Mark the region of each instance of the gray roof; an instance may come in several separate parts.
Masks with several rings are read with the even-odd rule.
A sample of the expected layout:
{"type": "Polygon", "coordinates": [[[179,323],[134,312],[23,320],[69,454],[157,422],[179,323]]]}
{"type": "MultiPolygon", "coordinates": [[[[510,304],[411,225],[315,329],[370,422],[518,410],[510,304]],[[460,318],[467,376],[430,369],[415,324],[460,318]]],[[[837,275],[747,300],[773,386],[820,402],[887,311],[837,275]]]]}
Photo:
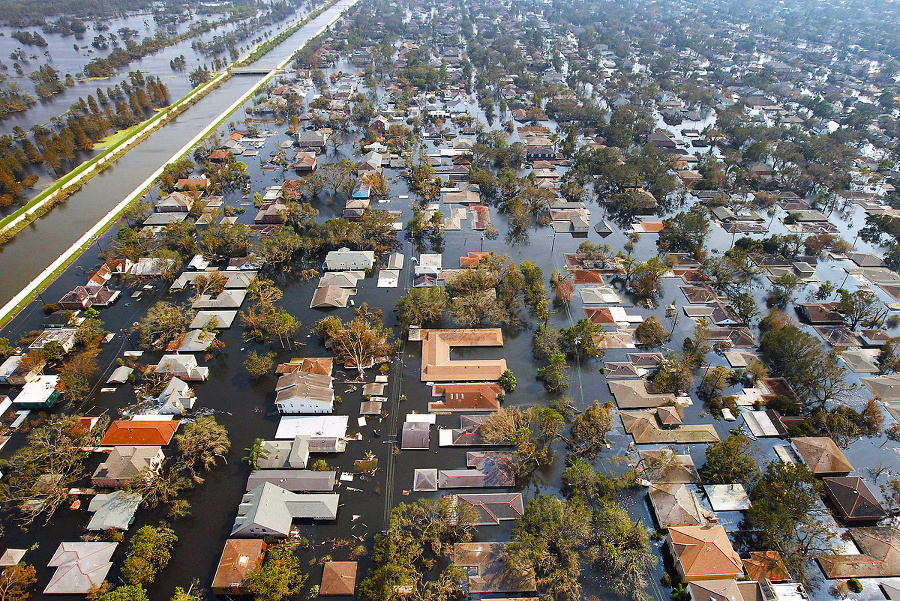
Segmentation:
{"type": "Polygon", "coordinates": [[[256,537],[270,535],[289,536],[293,519],[335,520],[337,514],[339,494],[314,494],[304,495],[291,492],[269,482],[265,482],[245,494],[238,510],[238,514],[231,535],[256,537]]]}
{"type": "Polygon", "coordinates": [[[329,492],[333,491],[336,480],[337,471],[323,471],[288,469],[268,469],[253,471],[249,476],[246,489],[249,491],[266,482],[277,485],[281,488],[294,492],[329,492]]]}
{"type": "Polygon", "coordinates": [[[91,500],[87,511],[94,513],[87,527],[88,531],[100,531],[110,529],[127,530],[142,499],[142,494],[121,490],[108,494],[97,494],[91,500]]]}
{"type": "Polygon", "coordinates": [[[262,446],[265,457],[259,458],[256,463],[257,467],[262,470],[270,469],[305,468],[309,458],[309,436],[297,436],[292,441],[278,440],[263,441],[262,446]]]}

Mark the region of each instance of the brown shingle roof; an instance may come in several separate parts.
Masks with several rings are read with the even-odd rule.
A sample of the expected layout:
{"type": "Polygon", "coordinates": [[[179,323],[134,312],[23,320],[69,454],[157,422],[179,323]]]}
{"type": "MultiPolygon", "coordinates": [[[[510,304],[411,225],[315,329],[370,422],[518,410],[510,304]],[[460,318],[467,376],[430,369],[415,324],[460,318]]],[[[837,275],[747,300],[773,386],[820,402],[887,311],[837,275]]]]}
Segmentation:
{"type": "Polygon", "coordinates": [[[900,576],[900,531],[891,527],[874,527],[870,528],[850,528],[848,531],[862,554],[840,555],[827,555],[817,558],[823,570],[828,578],[859,578],[900,576]]]}
{"type": "Polygon", "coordinates": [[[843,477],[827,477],[823,479],[826,492],[841,515],[842,520],[850,522],[859,521],[877,521],[887,515],[877,499],[867,486],[864,480],[858,476],[847,476],[843,477]]]}
{"type": "Polygon", "coordinates": [[[228,539],[225,544],[220,561],[213,580],[212,589],[215,594],[247,594],[249,591],[247,587],[250,574],[262,560],[266,549],[265,542],[259,539],[228,539]]]}
{"type": "Polygon", "coordinates": [[[796,437],[791,441],[803,460],[815,475],[847,474],[853,470],[853,466],[830,437],[796,437]]]}
{"type": "Polygon", "coordinates": [[[349,562],[327,562],[324,564],[322,582],[319,591],[319,596],[336,595],[352,596],[354,594],[357,570],[357,562],[351,561],[349,562]]]}

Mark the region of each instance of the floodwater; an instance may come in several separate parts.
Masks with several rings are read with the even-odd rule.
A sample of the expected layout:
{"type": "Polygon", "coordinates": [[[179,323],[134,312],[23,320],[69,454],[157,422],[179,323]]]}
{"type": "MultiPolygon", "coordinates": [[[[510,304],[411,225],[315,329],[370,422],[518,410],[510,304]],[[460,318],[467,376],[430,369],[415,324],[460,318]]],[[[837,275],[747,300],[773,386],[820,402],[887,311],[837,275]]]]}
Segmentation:
{"type": "MultiPolygon", "coordinates": [[[[16,125],[26,130],[38,123],[46,123],[65,112],[74,102],[96,92],[97,88],[113,87],[127,77],[128,72],[138,70],[160,77],[167,86],[173,101],[185,96],[192,88],[188,78],[191,71],[205,64],[209,65],[214,58],[195,50],[192,46],[197,40],[206,43],[235,30],[240,22],[227,23],[207,32],[167,47],[133,62],[116,75],[100,79],[84,79],[82,71],[85,65],[96,57],[107,56],[112,49],[98,50],[90,46],[95,36],[102,34],[108,37],[124,27],[139,31],[135,39],[154,36],[159,31],[166,32],[165,26],[158,28],[151,15],[138,14],[105,21],[108,31],[100,32],[90,26],[83,39],[78,40],[72,35],[66,36],[56,33],[44,33],[38,28],[26,28],[27,31],[40,33],[48,43],[48,47],[25,46],[9,35],[16,29],[0,26],[0,59],[10,67],[5,73],[8,82],[18,84],[22,90],[37,98],[28,73],[47,63],[59,73],[62,80],[69,73],[76,79],[74,85],[24,111],[12,114],[0,121],[0,134],[9,134],[16,125]],[[18,76],[12,68],[13,60],[8,57],[19,48],[23,49],[30,59],[21,63],[26,74],[18,76]],[[185,68],[180,71],[171,70],[170,61],[182,55],[186,58],[185,68]],[[78,44],[79,50],[75,50],[72,44],[78,44]]],[[[267,34],[271,37],[301,18],[308,10],[304,8],[296,12],[291,18],[253,34],[254,38],[267,34]]],[[[223,19],[222,15],[194,15],[192,20],[178,24],[176,31],[182,34],[191,25],[205,20],[213,22],[223,19]]],[[[237,43],[241,54],[252,44],[248,38],[237,43]]],[[[226,54],[219,55],[230,63],[230,57],[226,54]]]]}
{"type": "MultiPolygon", "coordinates": [[[[307,308],[317,282],[300,283],[291,273],[269,274],[286,293],[280,304],[302,321],[297,348],[285,349],[244,342],[239,324],[219,334],[225,349],[199,362],[210,367],[210,380],[195,385],[198,412],[211,413],[228,428],[233,448],[222,464],[188,495],[195,515],[172,523],[180,539],[170,563],[150,589],[150,599],[169,599],[176,586],[188,587],[194,579],[207,588],[237,511],[249,470],[241,460],[255,438],[272,438],[278,423],[272,375],[253,383],[241,366],[246,352],[275,350],[279,362],[295,356],[331,356],[311,332],[315,322],[330,313],[307,308]]],[[[362,396],[355,372],[336,371],[335,393],[342,398],[334,413],[350,416],[350,434],[361,434],[361,440],[349,442],[345,454],[317,456],[344,472],[369,451],[380,460],[375,478],[340,483],[341,505],[337,521],[329,524],[302,524],[303,535],[311,542],[311,549],[300,553],[311,586],[320,583],[321,570],[315,559],[349,560],[351,548],[362,541],[370,552],[372,536],[384,528],[390,507],[426,496],[436,498],[442,493],[409,493],[415,468],[464,466],[466,448],[439,448],[434,430],[430,450],[391,453],[406,412],[425,412],[431,391],[419,378],[421,362],[419,343],[406,343],[391,365],[385,420],[355,425],[362,396]]],[[[441,249],[445,268],[457,267],[459,257],[473,250],[497,251],[518,262],[530,259],[542,267],[546,279],[552,270],[563,267],[563,253],[574,252],[583,239],[564,234],[553,235],[550,228],[533,228],[527,241],[512,245],[506,242],[507,220],[492,207],[489,214],[502,235],[496,240],[483,240],[467,220],[459,232],[447,232],[441,249]]],[[[523,327],[504,331],[504,348],[463,350],[458,357],[505,358],[518,379],[518,389],[504,401],[509,405],[548,404],[552,398],[533,377],[536,366],[531,356],[531,336],[537,323],[523,311],[523,327]]],[[[117,305],[101,312],[108,329],[117,335],[100,355],[99,383],[106,380],[124,350],[135,349],[135,339],[126,331],[154,301],[164,298],[181,304],[189,301],[186,293],[169,295],[159,283],[135,301],[128,288],[117,305]]],[[[38,544],[24,559],[38,568],[39,591],[52,575],[45,565],[61,541],[78,540],[89,517],[83,508],[77,511],[61,509],[46,528],[21,535],[8,525],[4,545],[25,548],[38,544]]],[[[383,309],[386,323],[399,333],[393,307],[410,283],[410,258],[418,253],[400,235],[406,260],[399,289],[377,289],[374,277],[362,281],[354,301],[383,309]]],[[[599,360],[571,368],[569,396],[578,408],[612,399],[599,360]]],[[[862,475],[880,460],[896,469],[898,444],[882,437],[854,442],[846,453],[862,475]]],[[[100,264],[99,253],[108,243],[111,232],[90,249],[42,295],[50,303],[79,283],[100,264]]],[[[632,459],[629,439],[618,420],[609,437],[610,447],[594,463],[599,470],[622,471],[632,459]]],[[[558,494],[565,450],[556,443],[556,462],[518,487],[528,499],[540,493],[558,494]]],[[[112,393],[99,393],[100,383],[82,409],[89,412],[107,411],[113,417],[135,400],[129,384],[112,393]]],[[[664,305],[675,302],[680,312],[686,301],[678,289],[681,280],[665,278],[656,310],[627,306],[628,313],[662,318],[664,305]]],[[[376,206],[400,212],[404,223],[412,214],[407,189],[396,170],[384,170],[391,181],[391,201],[376,206]]],[[[38,299],[2,333],[13,340],[40,326],[43,317],[38,299]]],[[[247,160],[254,192],[294,176],[279,170],[262,170],[258,158],[247,160]]],[[[651,530],[655,527],[643,489],[624,494],[619,501],[651,530]]],[[[743,422],[713,421],[696,398],[685,414],[685,423],[713,423],[722,438],[743,422]]],[[[585,592],[607,600],[621,598],[603,584],[602,575],[585,570],[585,592]]],[[[577,293],[569,309],[553,312],[551,322],[558,327],[569,327],[583,315],[577,293]]],[[[862,225],[862,212],[854,207],[845,219],[833,219],[849,241],[862,225]]],[[[668,348],[677,349],[692,331],[692,322],[681,313],[668,348]]],[[[228,205],[247,208],[238,220],[251,224],[255,211],[238,192],[226,194],[228,205]]],[[[477,540],[506,540],[511,529],[508,525],[480,528],[477,540]]],[[[614,226],[614,233],[602,241],[591,229],[588,240],[610,244],[614,251],[623,248],[627,233],[614,226]]],[[[637,244],[633,255],[643,259],[656,253],[656,236],[644,235],[637,244]]],[[[663,562],[650,575],[650,597],[660,601],[669,599],[669,592],[658,584],[663,562]]],[[[340,215],[343,202],[316,201],[320,221],[340,215]]],[[[827,262],[816,271],[821,280],[842,277],[845,262],[827,262]]],[[[723,251],[731,245],[731,236],[714,225],[708,245],[723,251]]],[[[773,446],[782,440],[756,442],[760,462],[774,460],[773,446]]],[[[691,454],[697,466],[704,464],[704,445],[679,445],[679,451],[691,454]]],[[[73,203],[55,214],[73,221],[71,229],[78,231],[91,220],[77,221],[73,203]]],[[[144,524],[155,524],[166,516],[141,511],[130,532],[144,524]]],[[[127,170],[118,167],[120,174],[97,178],[110,194],[127,170]]],[[[286,137],[282,126],[259,153],[264,158],[286,137]]],[[[117,585],[125,548],[117,549],[109,581],[117,585]]],[[[719,520],[730,529],[738,528],[739,516],[722,513],[719,520]]],[[[337,154],[330,148],[321,163],[349,156],[349,144],[337,154]]],[[[438,427],[455,427],[459,416],[437,416],[438,427]]],[[[592,227],[603,217],[603,209],[590,204],[592,227]]],[[[627,350],[609,350],[606,360],[623,361],[627,350]]],[[[875,584],[867,582],[862,599],[877,599],[875,584]]],[[[830,598],[827,584],[814,591],[812,598],[830,598]]],[[[372,565],[366,557],[360,559],[360,580],[372,565]]],[[[141,359],[144,364],[156,363],[159,353],[148,353],[141,359]]],[[[156,148],[150,159],[165,158],[165,145],[156,148]]],[[[334,314],[348,319],[353,313],[351,308],[334,310],[334,314]]],[[[706,359],[712,364],[723,364],[725,360],[711,353],[706,359]]],[[[17,434],[5,452],[11,452],[23,439],[17,434]]],[[[770,232],[785,233],[777,217],[770,232]]],[[[767,288],[761,284],[755,291],[761,300],[767,288]]],[[[870,246],[857,241],[857,250],[870,251],[870,246]]],[[[118,198],[131,188],[122,183],[118,198]]],[[[219,91],[242,82],[234,79],[219,91]]]]}
{"type": "MultiPolygon", "coordinates": [[[[3,262],[4,285],[0,293],[0,304],[5,303],[40,273],[67,248],[78,239],[179,149],[232,104],[234,100],[260,80],[256,77],[235,76],[207,95],[175,119],[156,131],[103,172],[93,178],[61,205],[17,234],[13,240],[0,249],[0,258],[3,262]]],[[[348,3],[341,2],[328,9],[261,59],[259,64],[276,64],[304,45],[322,25],[347,8],[348,3]]]]}

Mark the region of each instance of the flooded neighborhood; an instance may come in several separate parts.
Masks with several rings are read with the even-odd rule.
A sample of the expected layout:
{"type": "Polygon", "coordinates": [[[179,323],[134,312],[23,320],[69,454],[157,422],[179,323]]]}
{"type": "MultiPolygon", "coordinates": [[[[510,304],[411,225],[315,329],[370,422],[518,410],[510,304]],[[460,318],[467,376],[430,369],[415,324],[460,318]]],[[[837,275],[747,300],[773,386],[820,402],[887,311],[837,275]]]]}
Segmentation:
{"type": "Polygon", "coordinates": [[[31,0],[11,0],[0,37],[4,148],[0,153],[0,257],[4,282],[0,337],[0,599],[195,600],[214,598],[515,601],[578,600],[768,601],[900,599],[900,205],[897,6],[889,2],[681,2],[371,0],[250,3],[58,2],[42,16],[31,0]],[[77,77],[53,102],[21,104],[23,86],[4,78],[21,45],[41,47],[42,32],[77,77]],[[66,175],[84,170],[111,135],[133,144],[69,191],[66,175]],[[43,124],[65,98],[73,107],[43,124]]]}

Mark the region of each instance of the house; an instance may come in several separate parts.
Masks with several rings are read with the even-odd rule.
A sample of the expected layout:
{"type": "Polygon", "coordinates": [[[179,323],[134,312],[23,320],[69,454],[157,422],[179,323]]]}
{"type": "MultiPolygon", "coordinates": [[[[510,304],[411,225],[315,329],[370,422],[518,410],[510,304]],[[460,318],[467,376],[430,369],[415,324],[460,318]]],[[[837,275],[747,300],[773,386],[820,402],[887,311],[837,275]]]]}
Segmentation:
{"type": "Polygon", "coordinates": [[[308,436],[298,436],[289,441],[279,440],[269,440],[260,442],[259,455],[255,463],[255,467],[260,470],[301,469],[306,468],[309,460],[310,440],[308,436]]]}
{"type": "Polygon", "coordinates": [[[165,446],[169,444],[174,436],[179,424],[177,420],[146,420],[134,419],[132,420],[116,420],[112,422],[100,443],[101,446],[131,445],[140,446],[165,446]]]}
{"type": "Polygon", "coordinates": [[[153,209],[159,213],[188,213],[192,207],[195,201],[193,196],[179,192],[173,192],[158,200],[153,209]]]}
{"type": "Polygon", "coordinates": [[[292,162],[287,166],[300,173],[310,173],[316,170],[317,166],[317,157],[315,152],[297,152],[292,162]]]}
{"type": "Polygon", "coordinates": [[[148,478],[154,477],[159,470],[165,457],[161,446],[153,446],[117,445],[110,452],[105,461],[98,466],[92,476],[92,481],[95,486],[106,488],[118,488],[127,484],[129,480],[140,474],[144,474],[148,478]]]}
{"type": "Polygon", "coordinates": [[[343,308],[347,307],[351,297],[356,293],[355,289],[345,288],[333,285],[325,285],[317,288],[310,302],[310,308],[343,308]]]}
{"type": "Polygon", "coordinates": [[[451,470],[438,470],[438,487],[443,488],[467,488],[506,487],[515,485],[515,465],[511,454],[497,451],[467,452],[467,466],[471,469],[451,470]]]}
{"type": "Polygon", "coordinates": [[[292,492],[333,492],[337,477],[337,472],[299,469],[264,469],[251,472],[245,489],[249,491],[264,483],[270,483],[292,492]]]}
{"type": "Polygon", "coordinates": [[[485,411],[497,411],[500,407],[499,395],[504,391],[498,384],[491,382],[483,383],[463,383],[437,384],[432,388],[433,395],[445,397],[441,401],[429,402],[428,407],[428,412],[485,411]]]}
{"type": "Polygon", "coordinates": [[[357,171],[361,173],[366,172],[373,172],[380,173],[382,169],[383,156],[380,152],[371,151],[362,157],[362,159],[356,164],[357,171]]]}
{"type": "Polygon", "coordinates": [[[452,347],[470,347],[503,346],[502,331],[498,328],[479,329],[427,330],[422,331],[422,356],[421,381],[497,381],[507,368],[506,359],[488,360],[451,360],[450,351],[452,347]]]}
{"type": "Polygon", "coordinates": [[[537,589],[533,572],[516,569],[507,560],[506,547],[508,543],[500,542],[476,542],[474,543],[455,543],[453,547],[453,563],[466,570],[468,577],[468,590],[469,594],[516,592],[529,592],[537,589]]]}
{"type": "Polygon", "coordinates": [[[705,524],[710,516],[710,512],[703,508],[693,491],[687,485],[678,483],[659,483],[649,486],[649,497],[660,528],[665,529],[675,526],[699,526],[705,524]]]}
{"type": "Polygon", "coordinates": [[[342,452],[346,445],[344,439],[346,435],[349,416],[324,415],[306,416],[285,415],[281,417],[275,436],[276,439],[294,439],[299,436],[308,436],[309,452],[342,452]]]}
{"type": "Polygon", "coordinates": [[[204,366],[198,366],[195,355],[163,355],[154,369],[154,373],[159,374],[167,374],[181,379],[187,381],[204,381],[208,378],[209,368],[204,366]]]}
{"type": "Polygon", "coordinates": [[[700,482],[700,478],[690,454],[680,455],[668,449],[660,450],[638,450],[640,460],[638,465],[642,468],[645,480],[656,483],[673,483],[696,484],[700,482]]]}
{"type": "Polygon", "coordinates": [[[852,527],[847,531],[860,552],[859,554],[830,554],[820,555],[817,559],[826,577],[831,579],[864,578],[883,578],[900,576],[900,532],[895,528],[886,526],[884,527],[852,527]]]}
{"type": "Polygon", "coordinates": [[[351,251],[349,248],[343,247],[336,251],[331,251],[327,254],[323,265],[324,269],[334,271],[357,270],[367,270],[372,268],[375,260],[374,251],[351,251]]]}
{"type": "Polygon", "coordinates": [[[119,297],[121,293],[117,290],[111,290],[105,286],[93,287],[78,286],[64,295],[59,301],[59,305],[68,310],[73,311],[83,310],[92,307],[105,307],[114,303],[119,297]]]}
{"type": "Polygon", "coordinates": [[[337,517],[339,494],[312,494],[304,495],[291,492],[271,483],[266,482],[245,494],[238,509],[238,514],[230,535],[243,538],[286,537],[290,535],[293,519],[333,520],[337,517]]]}
{"type": "Polygon", "coordinates": [[[729,580],[707,580],[690,582],[686,588],[692,601],[765,601],[770,598],[774,601],[778,601],[778,597],[773,598],[765,596],[762,583],[755,581],[743,581],[739,582],[733,579],[729,580]]]}
{"type": "Polygon", "coordinates": [[[854,524],[874,523],[886,517],[887,513],[881,505],[878,499],[872,492],[860,476],[845,476],[841,477],[824,477],[823,482],[826,494],[838,513],[842,521],[854,524]]]}
{"type": "Polygon", "coordinates": [[[717,432],[711,424],[689,425],[682,425],[674,427],[663,427],[659,421],[655,412],[645,411],[622,411],[620,415],[627,433],[632,435],[636,444],[674,444],[697,443],[710,443],[720,440],[717,432]]]}
{"type": "Polygon", "coordinates": [[[477,516],[475,526],[500,525],[500,521],[507,521],[519,519],[524,515],[524,506],[522,493],[464,493],[466,494],[450,495],[451,503],[455,506],[460,503],[466,504],[476,510],[477,516]]]}
{"type": "Polygon", "coordinates": [[[192,409],[196,401],[196,396],[193,391],[187,383],[179,378],[173,377],[159,396],[157,402],[163,404],[159,410],[159,414],[164,415],[181,415],[186,411],[192,409]]]}
{"type": "Polygon", "coordinates": [[[42,350],[46,344],[53,342],[58,343],[65,354],[71,351],[75,344],[77,331],[77,328],[54,328],[52,329],[46,329],[28,346],[29,350],[42,350]]]}
{"type": "Polygon", "coordinates": [[[298,146],[301,148],[307,148],[319,151],[324,149],[329,137],[327,132],[323,129],[318,131],[305,131],[298,134],[297,138],[298,146]]]}
{"type": "Polygon", "coordinates": [[[666,541],[670,552],[674,559],[676,571],[683,582],[703,580],[735,579],[743,575],[743,562],[734,550],[725,530],[721,525],[709,524],[701,526],[682,526],[669,528],[666,541]]]}
{"type": "Polygon", "coordinates": [[[843,316],[837,309],[839,303],[835,302],[829,303],[804,303],[795,305],[802,320],[806,323],[813,325],[841,325],[845,322],[843,316]]]}
{"type": "Polygon", "coordinates": [[[57,375],[49,375],[45,374],[34,377],[24,385],[19,393],[13,400],[14,405],[19,409],[50,409],[61,394],[58,389],[60,377],[57,375]]]}
{"type": "Polygon", "coordinates": [[[277,199],[276,201],[268,202],[261,205],[254,219],[254,223],[258,225],[277,225],[285,222],[285,216],[288,210],[287,204],[277,199]]]}
{"type": "Polygon", "coordinates": [[[202,295],[192,303],[192,309],[224,310],[240,308],[247,294],[246,289],[227,289],[214,296],[207,294],[202,295]]]}
{"type": "Polygon", "coordinates": [[[793,447],[815,476],[846,476],[853,470],[853,466],[833,440],[829,437],[794,437],[792,441],[793,447]]]}
{"type": "Polygon", "coordinates": [[[259,539],[227,539],[211,586],[214,595],[246,595],[250,593],[249,586],[249,578],[252,573],[264,560],[266,545],[264,541],[259,539]]]}
{"type": "Polygon", "coordinates": [[[22,355],[14,355],[7,358],[0,366],[0,384],[6,384],[12,386],[23,386],[30,381],[39,375],[46,364],[46,359],[36,354],[31,354],[26,357],[22,355]]]}
{"type": "Polygon", "coordinates": [[[668,393],[652,393],[647,390],[646,382],[642,379],[635,380],[608,380],[608,385],[616,401],[617,406],[621,409],[653,408],[675,402],[676,398],[674,394],[668,393]]]}
{"type": "Polygon", "coordinates": [[[357,561],[338,562],[329,561],[324,563],[322,581],[319,590],[319,596],[353,596],[355,591],[355,587],[357,571],[357,561]]]}
{"type": "Polygon", "coordinates": [[[331,376],[297,371],[280,376],[276,384],[276,396],[275,403],[280,413],[329,413],[333,412],[334,394],[331,376]]]}
{"type": "Polygon", "coordinates": [[[176,181],[175,185],[175,189],[179,191],[195,191],[206,190],[209,184],[208,178],[181,178],[176,181]]]}
{"type": "Polygon", "coordinates": [[[101,493],[96,495],[91,499],[88,509],[93,515],[86,529],[90,531],[123,530],[127,530],[134,518],[136,512],[142,500],[142,495],[138,493],[119,490],[111,493],[101,493]]]}
{"type": "Polygon", "coordinates": [[[44,594],[65,594],[70,595],[79,594],[83,595],[100,586],[104,581],[112,566],[111,558],[118,544],[114,542],[62,542],[59,546],[47,566],[56,570],[44,590],[44,594]]]}

